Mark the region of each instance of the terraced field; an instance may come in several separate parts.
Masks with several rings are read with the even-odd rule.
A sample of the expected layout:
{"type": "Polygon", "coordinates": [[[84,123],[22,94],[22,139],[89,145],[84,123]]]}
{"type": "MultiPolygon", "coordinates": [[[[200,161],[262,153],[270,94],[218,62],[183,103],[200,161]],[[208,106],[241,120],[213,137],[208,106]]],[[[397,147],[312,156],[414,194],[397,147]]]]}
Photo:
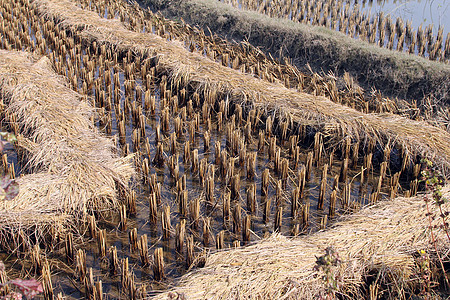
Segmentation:
{"type": "MultiPolygon", "coordinates": [[[[416,102],[420,109],[426,98],[431,98],[433,105],[449,101],[449,89],[448,80],[450,69],[448,63],[436,63],[417,55],[411,55],[404,51],[393,51],[382,47],[367,40],[356,39],[346,34],[348,30],[343,32],[321,26],[311,26],[306,18],[301,22],[284,18],[282,12],[278,18],[246,9],[237,9],[233,5],[213,0],[165,1],[147,0],[143,2],[154,10],[159,10],[165,17],[177,20],[183,19],[188,23],[224,36],[231,40],[248,42],[254,46],[282,61],[286,59],[301,70],[308,72],[310,66],[316,73],[325,74],[332,72],[338,78],[348,72],[369,94],[373,87],[386,96],[416,102]]],[[[347,24],[352,23],[353,29],[349,31],[354,34],[363,28],[358,22],[365,22],[362,15],[356,10],[346,13],[344,6],[339,12],[347,24]]],[[[305,10],[303,14],[309,14],[311,23],[327,14],[321,11],[321,4],[327,1],[316,1],[307,5],[311,10],[305,10]]],[[[394,45],[396,39],[403,39],[402,35],[403,29],[391,30],[389,26],[385,26],[386,37],[391,36],[383,45],[394,45]]],[[[248,6],[264,9],[264,3],[270,4],[269,10],[278,10],[282,1],[265,1],[261,4],[254,2],[248,6]]],[[[387,21],[391,17],[380,15],[376,17],[381,19],[397,28],[397,21],[387,21]]],[[[372,38],[376,41],[383,31],[378,28],[372,38]]],[[[371,20],[370,25],[372,31],[381,23],[371,20]]],[[[438,42],[436,49],[440,49],[444,52],[444,44],[438,42]]],[[[430,32],[430,48],[436,38],[430,32]]],[[[302,11],[302,3],[307,1],[292,1],[299,4],[299,11],[302,11]]],[[[342,1],[334,1],[337,10],[342,1]]],[[[332,17],[338,18],[337,12],[332,17]]],[[[241,1],[246,4],[252,1],[241,1]]],[[[295,3],[290,8],[295,8],[295,3]]]]}
{"type": "MultiPolygon", "coordinates": [[[[344,298],[384,295],[416,294],[420,284],[416,251],[427,248],[437,266],[436,255],[447,260],[449,241],[438,213],[433,220],[431,211],[448,210],[448,205],[428,207],[419,193],[424,189],[420,181],[421,159],[428,159],[444,175],[450,168],[450,145],[445,103],[430,110],[410,100],[391,99],[379,91],[365,92],[347,72],[341,77],[301,71],[288,60],[281,62],[248,43],[234,43],[187,24],[173,22],[138,6],[116,1],[21,0],[17,2],[1,1],[0,93],[4,106],[2,121],[6,129],[17,135],[17,160],[3,156],[4,169],[12,176],[17,168],[20,194],[12,200],[4,200],[0,215],[1,246],[5,254],[13,255],[5,260],[9,271],[0,274],[4,284],[10,276],[37,276],[43,281],[45,298],[170,298],[252,297],[269,298],[315,298],[337,293],[344,298]],[[340,281],[332,291],[314,266],[317,259],[329,245],[340,255],[342,263],[331,271],[340,281]],[[435,247],[430,250],[429,225],[434,225],[435,247]],[[407,282],[399,291],[391,285],[407,282]],[[366,279],[379,274],[379,280],[366,279]]],[[[443,63],[429,62],[438,65],[441,77],[448,67],[443,63]]],[[[442,92],[448,82],[442,81],[436,91],[442,92]]],[[[445,275],[434,279],[445,284],[445,275]]]]}

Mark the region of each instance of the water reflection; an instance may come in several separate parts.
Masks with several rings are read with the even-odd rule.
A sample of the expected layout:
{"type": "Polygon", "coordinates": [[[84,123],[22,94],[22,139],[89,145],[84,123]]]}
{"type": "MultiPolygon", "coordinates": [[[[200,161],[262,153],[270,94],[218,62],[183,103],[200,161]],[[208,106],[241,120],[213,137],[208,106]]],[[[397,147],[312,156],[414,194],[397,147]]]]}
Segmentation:
{"type": "Polygon", "coordinates": [[[383,12],[385,14],[390,14],[392,18],[401,17],[405,22],[410,21],[412,22],[412,27],[417,28],[422,24],[423,27],[433,23],[433,31],[437,31],[440,25],[444,27],[444,36],[450,31],[450,19],[448,16],[450,13],[450,1],[446,0],[394,0],[360,1],[356,0],[353,4],[359,4],[360,2],[361,11],[366,13],[370,12],[371,15],[383,12]]]}

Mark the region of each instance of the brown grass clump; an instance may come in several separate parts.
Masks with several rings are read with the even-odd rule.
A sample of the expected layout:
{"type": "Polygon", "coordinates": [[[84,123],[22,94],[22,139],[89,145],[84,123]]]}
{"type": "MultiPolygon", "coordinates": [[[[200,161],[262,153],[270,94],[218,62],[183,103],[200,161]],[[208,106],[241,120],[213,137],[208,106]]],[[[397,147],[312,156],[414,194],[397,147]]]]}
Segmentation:
{"type": "MultiPolygon", "coordinates": [[[[316,299],[320,296],[326,296],[327,287],[323,278],[324,272],[315,270],[316,258],[322,256],[326,247],[332,246],[340,256],[341,264],[332,270],[332,277],[337,280],[337,293],[346,298],[356,299],[369,298],[362,287],[368,276],[374,279],[373,286],[378,285],[379,291],[392,283],[392,288],[384,291],[394,298],[405,296],[395,293],[401,290],[413,289],[418,282],[418,267],[415,260],[420,249],[432,254],[430,247],[430,234],[427,212],[423,198],[419,196],[414,198],[397,198],[391,201],[380,202],[343,219],[330,229],[307,236],[295,238],[287,238],[276,234],[269,238],[248,247],[216,252],[207,258],[205,267],[185,275],[171,291],[158,295],[153,299],[173,299],[177,295],[183,295],[187,299],[316,299]]],[[[447,261],[450,242],[442,229],[434,229],[440,253],[447,261]]],[[[443,225],[436,216],[433,225],[443,225]]],[[[439,208],[435,207],[433,213],[437,213],[439,208]]],[[[446,203],[446,209],[450,208],[450,204],[446,203]]]]}
{"type": "Polygon", "coordinates": [[[167,40],[153,34],[133,32],[126,29],[118,19],[101,19],[95,12],[87,11],[78,7],[69,1],[34,0],[31,5],[41,14],[60,22],[59,26],[70,30],[88,43],[94,41],[112,48],[115,52],[124,53],[131,51],[136,55],[157,57],[158,69],[169,73],[171,79],[175,86],[180,87],[188,84],[208,95],[212,90],[217,95],[225,95],[232,101],[241,103],[243,107],[253,106],[265,109],[267,115],[273,114],[282,119],[288,118],[295,126],[306,125],[323,132],[328,136],[339,140],[346,136],[365,142],[374,139],[382,145],[389,140],[400,147],[407,148],[412,156],[418,154],[428,157],[442,167],[448,167],[450,160],[450,135],[446,132],[429,125],[390,114],[365,114],[331,101],[324,97],[314,96],[289,89],[278,83],[271,83],[223,66],[199,54],[189,52],[179,43],[167,40]]]}
{"type": "Polygon", "coordinates": [[[134,173],[130,158],[121,158],[117,155],[114,140],[101,135],[89,119],[96,112],[83,96],[71,90],[63,77],[57,75],[52,69],[48,59],[44,57],[35,62],[29,55],[23,52],[0,51],[0,88],[1,96],[6,105],[6,121],[18,127],[18,148],[24,151],[27,162],[25,169],[32,174],[22,176],[17,180],[20,187],[19,195],[11,201],[2,201],[0,212],[0,227],[3,235],[14,237],[17,232],[35,229],[35,235],[27,236],[32,239],[39,239],[48,229],[45,225],[57,226],[56,233],[62,230],[62,224],[72,223],[75,219],[82,218],[89,212],[115,208],[119,200],[119,195],[127,193],[129,180],[134,173]]]}

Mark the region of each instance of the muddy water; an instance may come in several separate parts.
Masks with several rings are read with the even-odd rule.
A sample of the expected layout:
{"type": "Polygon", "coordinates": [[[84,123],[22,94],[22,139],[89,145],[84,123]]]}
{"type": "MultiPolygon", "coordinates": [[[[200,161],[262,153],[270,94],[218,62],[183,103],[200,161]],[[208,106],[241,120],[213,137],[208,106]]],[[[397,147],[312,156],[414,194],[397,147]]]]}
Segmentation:
{"type": "MultiPolygon", "coordinates": [[[[111,216],[110,220],[97,224],[100,228],[107,229],[107,248],[111,246],[117,247],[119,259],[128,258],[138,286],[142,284],[147,285],[147,290],[155,292],[164,288],[187,271],[185,260],[185,251],[179,254],[175,249],[175,226],[180,220],[175,184],[167,166],[159,168],[152,165],[150,173],[155,174],[162,188],[161,203],[158,207],[158,221],[153,225],[149,220],[149,186],[141,181],[136,185],[137,199],[137,214],[133,217],[129,217],[126,230],[119,231],[119,218],[117,214],[111,216]],[[139,236],[147,234],[149,242],[149,254],[152,255],[154,249],[160,247],[164,249],[167,279],[160,283],[153,281],[152,268],[143,268],[137,252],[130,250],[128,234],[132,228],[137,228],[139,236]],[[173,228],[170,241],[162,240],[161,216],[161,208],[165,205],[171,206],[171,223],[173,228]]],[[[276,210],[276,194],[275,183],[278,177],[273,171],[273,162],[268,159],[268,146],[258,153],[256,164],[256,177],[251,180],[247,179],[245,167],[235,164],[235,174],[241,174],[240,199],[231,203],[232,208],[238,201],[242,208],[242,220],[248,212],[246,202],[246,190],[250,184],[257,183],[256,213],[252,217],[252,231],[249,242],[244,243],[241,232],[233,233],[232,224],[224,227],[222,215],[222,202],[224,191],[230,187],[221,176],[216,165],[214,194],[215,200],[212,206],[207,205],[205,199],[205,187],[200,181],[197,172],[192,172],[190,166],[183,163],[183,145],[189,138],[185,127],[185,135],[177,140],[179,157],[180,177],[186,174],[186,185],[188,193],[188,207],[196,197],[201,199],[200,219],[198,229],[193,228],[191,219],[187,219],[186,233],[194,237],[196,257],[204,251],[215,251],[215,237],[221,230],[225,230],[225,248],[231,248],[235,240],[240,240],[242,245],[256,241],[274,232],[274,221],[276,210]],[[264,197],[260,195],[261,185],[261,174],[266,167],[270,169],[271,182],[269,186],[269,195],[265,197],[273,200],[268,223],[263,221],[264,197]],[[204,217],[209,217],[211,220],[209,248],[203,245],[202,225],[204,217]]],[[[327,188],[324,210],[317,210],[317,202],[322,171],[322,166],[314,167],[306,184],[304,197],[300,200],[302,204],[310,203],[310,225],[300,233],[305,234],[319,230],[321,218],[328,214],[328,206],[334,175],[339,174],[341,162],[336,155],[327,177],[327,188]]],[[[95,281],[102,280],[104,292],[111,298],[125,297],[121,287],[120,275],[110,276],[109,271],[108,259],[100,257],[96,241],[87,239],[84,246],[87,256],[87,266],[93,268],[95,281]]],[[[217,131],[217,120],[213,115],[211,132],[210,151],[204,151],[204,124],[201,124],[195,136],[195,141],[191,143],[191,149],[198,149],[199,159],[206,158],[209,164],[214,164],[214,142],[220,141],[222,150],[226,150],[226,142],[228,138],[224,130],[217,131]]],[[[292,226],[301,222],[301,217],[292,218],[290,206],[292,190],[297,186],[297,169],[290,164],[290,176],[282,193],[283,219],[282,226],[279,231],[285,235],[292,236],[292,226]]],[[[368,182],[360,188],[358,170],[349,170],[349,179],[353,182],[351,193],[352,207],[358,207],[368,203],[370,195],[376,183],[376,175],[371,174],[368,182]]],[[[83,296],[83,286],[70,278],[74,275],[65,271],[53,276],[57,291],[62,291],[69,297],[78,298],[83,296]]],[[[155,131],[160,121],[161,103],[157,84],[152,90],[152,94],[157,98],[155,115],[143,111],[147,118],[146,131],[152,149],[150,158],[154,157],[156,152],[155,131]]],[[[172,114],[169,130],[163,135],[166,159],[171,155],[168,144],[170,134],[175,131],[173,121],[176,114],[172,114]]],[[[129,118],[127,124],[127,142],[133,150],[131,135],[133,127],[129,118]]],[[[247,144],[247,151],[257,151],[257,137],[254,133],[252,142],[247,144]]],[[[65,261],[63,255],[65,250],[61,247],[54,255],[53,259],[65,261]]],[[[283,157],[289,158],[286,141],[281,145],[283,157]]],[[[337,208],[337,215],[344,213],[348,208],[344,209],[338,199],[337,208]]],[[[304,163],[307,153],[313,149],[304,148],[300,160],[304,163]]],[[[342,197],[343,184],[340,184],[339,198],[342,197]]],[[[118,134],[115,124],[111,135],[118,134]]],[[[121,73],[121,89],[123,92],[123,74],[121,73]]],[[[328,219],[328,224],[332,223],[337,217],[328,219]]],[[[142,159],[147,155],[136,153],[142,159]]],[[[125,105],[123,96],[120,105],[125,105]]],[[[141,85],[139,79],[136,85],[141,85]]],[[[324,158],[324,162],[329,160],[324,158]]]]}
{"type": "MultiPolygon", "coordinates": [[[[109,223],[100,223],[100,227],[108,229],[107,246],[117,246],[120,259],[128,257],[138,282],[148,284],[148,290],[164,289],[168,284],[186,272],[185,253],[179,253],[175,250],[174,231],[172,229],[172,238],[168,241],[162,240],[161,217],[160,211],[156,225],[149,222],[149,188],[147,184],[139,184],[136,189],[138,195],[137,208],[137,216],[128,218],[127,231],[118,231],[119,217],[115,214],[109,223]],[[149,242],[149,252],[151,255],[156,247],[164,248],[167,277],[165,282],[157,283],[152,280],[152,270],[141,266],[138,254],[130,251],[128,233],[131,228],[138,228],[138,235],[148,234],[149,242]]],[[[241,233],[234,234],[231,225],[223,227],[222,210],[222,198],[225,190],[229,187],[216,168],[215,187],[214,193],[215,201],[211,207],[205,204],[205,187],[200,181],[196,172],[192,172],[190,166],[183,163],[183,144],[190,139],[186,136],[178,139],[180,175],[185,174],[189,206],[196,197],[201,199],[200,222],[199,229],[194,229],[188,218],[187,233],[194,236],[196,256],[205,251],[215,251],[214,240],[219,231],[225,230],[225,248],[232,247],[233,241],[238,240],[244,245],[241,233]],[[203,217],[211,217],[210,240],[210,247],[206,247],[202,244],[203,238],[201,230],[203,217]]],[[[248,213],[246,207],[246,188],[254,182],[257,187],[256,212],[252,217],[252,225],[251,242],[257,241],[274,231],[274,216],[276,211],[274,182],[279,176],[272,172],[273,163],[267,157],[267,145],[263,151],[258,153],[256,167],[256,178],[252,180],[246,179],[245,168],[236,163],[235,173],[241,173],[240,204],[242,208],[242,219],[248,213]],[[272,179],[267,197],[272,199],[272,206],[268,222],[263,221],[264,198],[260,195],[262,171],[270,167],[272,179]]],[[[327,178],[328,185],[324,210],[316,210],[322,166],[314,168],[306,185],[304,196],[300,203],[310,203],[311,207],[310,215],[311,221],[310,226],[304,229],[302,235],[318,230],[321,218],[328,213],[328,201],[335,174],[339,172],[341,161],[336,157],[327,178]]],[[[104,285],[104,292],[113,297],[118,297],[121,292],[120,278],[110,277],[107,264],[104,258],[99,257],[96,242],[86,242],[88,267],[93,267],[97,279],[101,279],[104,285]]],[[[160,168],[153,166],[150,173],[157,175],[157,179],[162,188],[161,207],[168,204],[171,208],[171,220],[173,228],[180,220],[177,199],[175,192],[175,181],[171,176],[167,166],[160,168]]],[[[283,221],[280,232],[285,235],[292,235],[292,226],[301,220],[292,218],[290,209],[291,193],[296,184],[296,171],[293,167],[290,171],[291,179],[289,179],[282,193],[283,221]]],[[[350,171],[349,176],[353,182],[351,194],[354,208],[367,203],[375,183],[376,176],[371,175],[367,184],[360,188],[358,171],[350,171]]],[[[148,118],[146,128],[147,136],[151,142],[152,152],[150,158],[154,157],[156,145],[155,140],[155,130],[160,121],[160,107],[159,91],[156,85],[152,91],[157,98],[157,109],[155,115],[144,112],[148,118]]],[[[191,149],[198,149],[199,159],[206,158],[209,164],[214,164],[214,152],[204,150],[203,137],[204,129],[201,124],[195,136],[195,141],[191,143],[191,149]]],[[[226,149],[226,131],[217,131],[217,120],[213,116],[210,149],[214,149],[214,142],[220,141],[222,149],[226,149]]],[[[60,287],[65,293],[77,298],[81,293],[70,285],[65,276],[58,277],[58,283],[66,283],[60,287]]],[[[175,114],[171,119],[169,131],[164,136],[167,159],[170,154],[168,147],[168,138],[174,130],[173,121],[175,114]]],[[[247,151],[257,151],[257,138],[255,134],[252,143],[247,143],[247,151]]],[[[131,133],[134,127],[129,122],[127,128],[127,141],[132,149],[131,133]]],[[[305,148],[299,161],[305,161],[307,151],[312,150],[305,148]]],[[[345,213],[338,200],[337,214],[345,213]]],[[[288,157],[287,151],[283,148],[283,156],[288,157]]],[[[114,126],[112,134],[117,134],[117,130],[114,126]]],[[[237,204],[232,202],[232,206],[237,204]]],[[[333,222],[336,218],[328,222],[333,222]]]]}

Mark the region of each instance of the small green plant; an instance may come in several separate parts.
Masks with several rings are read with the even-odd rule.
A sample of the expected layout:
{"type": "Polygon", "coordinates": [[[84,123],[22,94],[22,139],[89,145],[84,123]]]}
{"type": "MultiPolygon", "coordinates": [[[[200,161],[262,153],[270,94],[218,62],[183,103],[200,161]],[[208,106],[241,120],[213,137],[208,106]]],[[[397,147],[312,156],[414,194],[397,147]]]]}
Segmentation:
{"type": "Polygon", "coordinates": [[[420,274],[421,290],[420,295],[424,297],[428,297],[430,295],[431,283],[431,278],[432,272],[431,274],[430,258],[428,253],[424,250],[420,250],[418,254],[419,254],[418,258],[416,260],[417,266],[418,264],[420,274]]]}
{"type": "Polygon", "coordinates": [[[429,199],[427,195],[424,200],[428,202],[431,200],[439,207],[440,215],[442,222],[441,226],[450,242],[449,225],[449,217],[450,213],[444,210],[444,204],[449,200],[444,197],[442,189],[445,184],[445,179],[443,175],[434,167],[431,161],[425,159],[422,162],[422,170],[421,174],[422,176],[422,180],[425,184],[426,191],[431,193],[433,199],[429,199]]]}
{"type": "Polygon", "coordinates": [[[445,233],[450,242],[449,226],[448,222],[449,218],[449,212],[445,211],[444,204],[449,200],[444,197],[442,189],[445,184],[445,178],[433,164],[432,162],[427,159],[423,159],[422,162],[421,181],[425,184],[425,189],[428,193],[423,197],[426,204],[427,213],[429,224],[431,242],[437,255],[447,288],[450,288],[449,280],[447,276],[445,268],[442,259],[439,254],[435,234],[433,229],[441,228],[445,233]],[[431,211],[430,205],[436,205],[439,209],[439,217],[443,223],[439,225],[433,225],[433,221],[435,216],[431,211]]]}
{"type": "Polygon", "coordinates": [[[339,280],[335,277],[334,268],[340,265],[341,261],[338,252],[332,247],[327,247],[325,250],[325,254],[319,257],[316,256],[316,263],[315,270],[321,270],[326,274],[322,277],[326,284],[326,294],[318,297],[321,299],[327,300],[330,299],[334,299],[339,286],[339,280]]]}

